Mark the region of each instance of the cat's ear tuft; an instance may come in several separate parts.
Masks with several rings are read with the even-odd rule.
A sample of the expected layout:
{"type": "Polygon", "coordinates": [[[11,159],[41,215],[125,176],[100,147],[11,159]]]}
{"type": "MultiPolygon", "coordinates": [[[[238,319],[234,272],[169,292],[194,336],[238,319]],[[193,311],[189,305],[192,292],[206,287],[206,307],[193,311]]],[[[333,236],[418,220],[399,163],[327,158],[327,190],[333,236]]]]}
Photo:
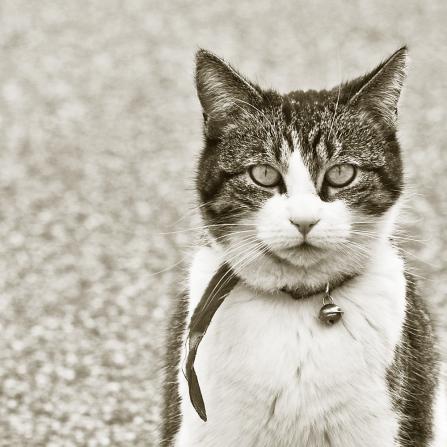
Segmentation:
{"type": "Polygon", "coordinates": [[[406,75],[408,52],[407,47],[405,46],[398,50],[371,72],[357,81],[357,87],[355,92],[349,101],[349,103],[366,109],[391,128],[396,128],[398,102],[406,75]]]}
{"type": "Polygon", "coordinates": [[[197,52],[196,57],[196,84],[198,96],[202,106],[205,120],[205,122],[210,119],[214,122],[220,122],[225,121],[230,114],[238,110],[243,109],[248,105],[256,103],[261,97],[260,91],[258,87],[251,83],[224,61],[210,52],[202,49],[197,52]]]}

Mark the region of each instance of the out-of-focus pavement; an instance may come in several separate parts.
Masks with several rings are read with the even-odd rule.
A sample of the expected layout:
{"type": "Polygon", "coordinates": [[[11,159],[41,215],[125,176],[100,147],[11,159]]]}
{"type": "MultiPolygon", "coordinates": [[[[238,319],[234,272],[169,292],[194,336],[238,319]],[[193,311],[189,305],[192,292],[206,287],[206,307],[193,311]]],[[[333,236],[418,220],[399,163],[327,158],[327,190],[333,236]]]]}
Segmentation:
{"type": "Polygon", "coordinates": [[[447,10],[444,1],[325,2],[249,0],[224,2],[170,0],[161,2],[139,0],[80,2],[71,1],[2,0],[0,8],[0,446],[153,446],[160,398],[160,363],[164,320],[178,280],[178,263],[185,260],[194,235],[181,231],[190,227],[193,202],[192,181],[194,162],[201,144],[201,115],[193,84],[193,54],[198,47],[206,47],[225,57],[258,82],[285,91],[299,87],[325,88],[371,68],[403,43],[409,43],[412,62],[401,110],[401,140],[405,149],[410,190],[404,222],[412,237],[423,241],[405,244],[411,262],[423,279],[424,288],[438,315],[441,328],[447,326],[447,229],[447,135],[446,32],[447,10]]]}

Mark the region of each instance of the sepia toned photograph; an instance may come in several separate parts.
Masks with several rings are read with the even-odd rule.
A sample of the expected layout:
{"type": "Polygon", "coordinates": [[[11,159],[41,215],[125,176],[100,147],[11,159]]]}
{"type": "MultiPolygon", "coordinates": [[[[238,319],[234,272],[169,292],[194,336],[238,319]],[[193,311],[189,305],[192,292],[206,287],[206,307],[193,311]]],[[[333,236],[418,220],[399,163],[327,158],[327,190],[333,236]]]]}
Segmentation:
{"type": "Polygon", "coordinates": [[[447,4],[441,1],[232,1],[228,2],[129,0],[98,1],[0,0],[0,252],[0,447],[447,447],[447,137],[444,127],[447,117],[447,4]]]}

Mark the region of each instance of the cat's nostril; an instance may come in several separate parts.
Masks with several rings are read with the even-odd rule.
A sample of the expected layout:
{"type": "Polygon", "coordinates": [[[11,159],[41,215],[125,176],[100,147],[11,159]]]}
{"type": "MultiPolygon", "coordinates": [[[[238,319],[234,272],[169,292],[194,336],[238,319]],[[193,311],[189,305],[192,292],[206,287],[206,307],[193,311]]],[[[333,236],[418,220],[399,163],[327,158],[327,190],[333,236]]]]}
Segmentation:
{"type": "Polygon", "coordinates": [[[304,238],[319,221],[319,219],[312,221],[300,221],[296,222],[290,219],[290,221],[299,231],[303,236],[304,238]]]}

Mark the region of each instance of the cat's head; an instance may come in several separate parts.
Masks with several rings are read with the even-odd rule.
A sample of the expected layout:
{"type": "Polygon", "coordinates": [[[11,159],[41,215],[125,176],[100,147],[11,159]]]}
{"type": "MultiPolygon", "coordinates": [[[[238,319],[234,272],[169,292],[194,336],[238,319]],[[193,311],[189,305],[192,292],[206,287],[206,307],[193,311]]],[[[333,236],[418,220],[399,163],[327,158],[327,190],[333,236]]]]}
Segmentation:
{"type": "Polygon", "coordinates": [[[203,219],[212,240],[222,251],[226,260],[240,276],[253,285],[269,291],[284,287],[315,289],[326,283],[360,271],[377,245],[390,236],[396,205],[402,190],[403,178],[400,149],[396,136],[397,106],[405,74],[407,50],[402,48],[368,74],[330,90],[318,91],[296,91],[283,95],[271,90],[264,90],[241,75],[223,60],[204,50],[198,51],[196,78],[198,95],[203,109],[205,146],[200,159],[197,181],[203,219]]]}

